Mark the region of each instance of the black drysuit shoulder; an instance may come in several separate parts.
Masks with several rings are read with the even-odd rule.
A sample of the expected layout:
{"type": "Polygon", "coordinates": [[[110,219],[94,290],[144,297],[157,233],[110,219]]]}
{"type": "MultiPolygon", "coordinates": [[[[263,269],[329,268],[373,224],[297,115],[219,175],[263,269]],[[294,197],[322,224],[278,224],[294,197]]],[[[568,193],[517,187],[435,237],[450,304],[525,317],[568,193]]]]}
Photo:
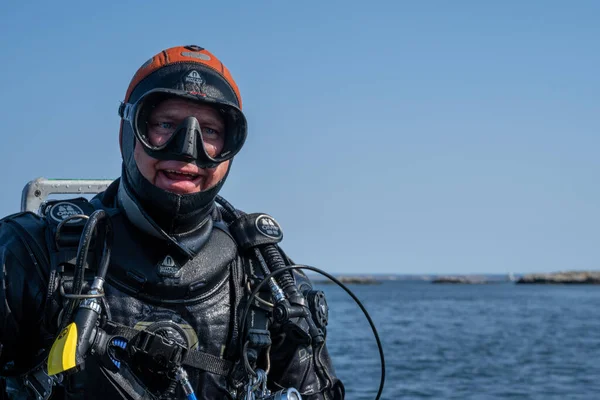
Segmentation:
{"type": "Polygon", "coordinates": [[[29,212],[10,215],[0,220],[0,264],[2,269],[0,275],[0,342],[2,346],[0,356],[0,375],[6,376],[23,373],[35,366],[40,352],[45,346],[51,335],[43,329],[44,310],[50,267],[49,257],[45,240],[48,228],[45,219],[29,212]]]}

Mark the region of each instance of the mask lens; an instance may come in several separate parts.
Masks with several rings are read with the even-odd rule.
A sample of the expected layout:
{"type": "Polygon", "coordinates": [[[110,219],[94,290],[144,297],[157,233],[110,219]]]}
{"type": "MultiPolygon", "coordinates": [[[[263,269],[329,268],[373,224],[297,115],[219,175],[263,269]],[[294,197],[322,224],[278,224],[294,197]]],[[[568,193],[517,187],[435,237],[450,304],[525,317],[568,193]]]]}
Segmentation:
{"type": "Polygon", "coordinates": [[[243,145],[246,137],[246,121],[241,111],[233,108],[221,108],[220,112],[225,122],[225,128],[224,143],[221,150],[218,155],[214,156],[214,159],[220,162],[230,159],[239,152],[243,145]]]}
{"type": "Polygon", "coordinates": [[[166,147],[172,136],[175,131],[176,125],[174,119],[166,115],[155,112],[159,104],[166,100],[166,96],[160,93],[155,93],[142,97],[134,106],[133,114],[134,122],[134,130],[137,138],[147,147],[152,150],[160,150],[166,147]]]}

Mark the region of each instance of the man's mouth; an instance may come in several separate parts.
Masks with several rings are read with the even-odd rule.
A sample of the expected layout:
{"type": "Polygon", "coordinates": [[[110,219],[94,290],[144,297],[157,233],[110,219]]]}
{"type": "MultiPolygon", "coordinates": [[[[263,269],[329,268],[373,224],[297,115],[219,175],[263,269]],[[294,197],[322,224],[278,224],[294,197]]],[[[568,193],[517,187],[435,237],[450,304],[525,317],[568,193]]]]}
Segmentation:
{"type": "Polygon", "coordinates": [[[159,172],[164,174],[169,180],[183,181],[188,180],[186,181],[191,181],[195,180],[200,177],[200,175],[191,173],[172,170],[160,170],[159,172]]]}
{"type": "Polygon", "coordinates": [[[154,183],[158,187],[167,191],[179,194],[186,194],[195,193],[203,190],[205,187],[207,176],[203,171],[187,167],[179,169],[172,169],[166,168],[162,169],[158,169],[154,183]]]}

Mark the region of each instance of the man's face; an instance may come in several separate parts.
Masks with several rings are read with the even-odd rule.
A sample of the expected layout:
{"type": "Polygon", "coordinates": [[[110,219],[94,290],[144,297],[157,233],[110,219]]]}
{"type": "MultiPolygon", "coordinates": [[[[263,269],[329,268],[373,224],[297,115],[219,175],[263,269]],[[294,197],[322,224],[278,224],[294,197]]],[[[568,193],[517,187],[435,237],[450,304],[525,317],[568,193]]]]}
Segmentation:
{"type": "MultiPolygon", "coordinates": [[[[156,106],[149,117],[147,135],[152,145],[160,145],[169,139],[174,129],[186,118],[192,116],[196,118],[202,128],[202,134],[207,152],[212,158],[222,150],[224,143],[225,123],[220,113],[208,105],[177,98],[171,98],[163,101],[156,106]]],[[[141,143],[136,139],[134,157],[141,174],[150,182],[161,189],[178,194],[186,194],[195,193],[209,189],[216,185],[227,173],[230,161],[223,162],[214,168],[200,168],[194,163],[172,160],[160,160],[150,157],[143,149],[141,143]]]]}

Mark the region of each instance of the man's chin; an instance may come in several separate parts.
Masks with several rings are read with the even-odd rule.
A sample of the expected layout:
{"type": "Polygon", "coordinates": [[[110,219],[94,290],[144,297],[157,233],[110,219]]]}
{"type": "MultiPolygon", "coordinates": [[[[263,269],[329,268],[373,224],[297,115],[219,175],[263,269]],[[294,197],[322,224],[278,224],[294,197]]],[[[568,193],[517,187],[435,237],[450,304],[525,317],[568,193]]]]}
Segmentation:
{"type": "Polygon", "coordinates": [[[168,192],[181,195],[198,193],[201,192],[200,188],[197,188],[193,190],[175,187],[163,188],[165,187],[159,187],[162,189],[168,192]]]}

